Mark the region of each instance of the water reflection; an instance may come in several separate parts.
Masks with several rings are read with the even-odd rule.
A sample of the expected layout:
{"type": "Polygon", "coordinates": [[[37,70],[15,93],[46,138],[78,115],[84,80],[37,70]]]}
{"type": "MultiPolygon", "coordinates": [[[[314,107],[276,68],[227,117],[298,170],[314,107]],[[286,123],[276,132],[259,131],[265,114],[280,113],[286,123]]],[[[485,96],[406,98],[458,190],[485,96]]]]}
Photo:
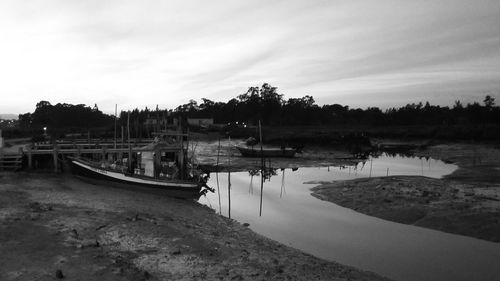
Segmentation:
{"type": "MultiPolygon", "coordinates": [[[[500,259],[500,244],[440,232],[422,228],[394,223],[367,216],[331,203],[311,197],[309,188],[315,185],[306,183],[351,179],[361,177],[374,176],[386,176],[389,168],[389,175],[404,174],[438,177],[452,172],[457,167],[431,159],[381,156],[377,158],[371,158],[354,166],[289,169],[274,169],[264,173],[267,177],[262,189],[256,186],[256,177],[260,179],[261,171],[231,173],[232,190],[231,195],[233,218],[243,223],[249,223],[253,230],[265,236],[322,258],[339,262],[375,272],[399,280],[494,280],[500,273],[495,263],[500,259]],[[262,206],[262,216],[259,216],[259,206],[262,206]]],[[[221,190],[222,214],[227,216],[227,174],[219,177],[221,190]]],[[[210,206],[217,201],[216,194],[210,194],[199,201],[210,206]]]]}

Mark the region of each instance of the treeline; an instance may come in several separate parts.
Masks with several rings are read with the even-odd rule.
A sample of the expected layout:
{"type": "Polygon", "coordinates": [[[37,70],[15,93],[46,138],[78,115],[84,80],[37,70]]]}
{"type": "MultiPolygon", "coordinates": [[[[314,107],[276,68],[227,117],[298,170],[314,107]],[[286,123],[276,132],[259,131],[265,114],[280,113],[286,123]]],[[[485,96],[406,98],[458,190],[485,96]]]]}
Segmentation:
{"type": "MultiPolygon", "coordinates": [[[[371,107],[366,109],[354,108],[338,104],[318,106],[312,96],[284,99],[284,95],[278,93],[278,88],[266,83],[259,87],[251,87],[245,92],[226,102],[217,102],[204,98],[200,104],[194,99],[174,109],[135,109],[131,111],[121,111],[116,121],[119,135],[121,128],[125,128],[129,125],[132,137],[149,137],[153,131],[158,131],[168,124],[173,124],[173,118],[186,125],[186,118],[213,118],[215,123],[224,124],[238,121],[256,125],[260,119],[264,126],[322,126],[332,128],[351,127],[363,132],[375,132],[377,127],[379,135],[396,136],[403,134],[419,137],[500,139],[500,107],[495,104],[495,99],[487,94],[483,101],[464,104],[457,100],[452,107],[432,105],[428,102],[408,105],[402,107],[383,110],[377,107],[371,107]],[[403,130],[398,132],[395,127],[407,127],[403,130]]],[[[43,133],[43,127],[47,128],[47,133],[56,136],[72,133],[98,132],[102,135],[113,136],[115,117],[101,112],[96,105],[91,107],[82,104],[74,105],[63,103],[52,105],[46,101],[37,102],[35,112],[19,115],[17,127],[6,131],[4,135],[33,135],[43,133]]]]}
{"type": "Polygon", "coordinates": [[[51,135],[57,137],[70,133],[82,133],[91,129],[94,131],[106,132],[113,126],[114,117],[101,112],[96,105],[92,108],[83,104],[74,105],[65,103],[60,103],[53,105],[46,101],[40,101],[36,106],[35,112],[31,113],[20,114],[18,121],[18,134],[24,135],[28,134],[32,135],[38,135],[42,133],[46,133],[51,135]]]}
{"type": "Polygon", "coordinates": [[[377,107],[371,107],[366,109],[352,108],[338,104],[320,106],[316,104],[313,97],[307,95],[301,98],[292,98],[285,100],[282,94],[277,93],[277,88],[266,83],[259,87],[250,87],[248,91],[226,102],[214,102],[208,99],[202,99],[202,103],[198,105],[196,101],[192,100],[188,103],[177,107],[175,111],[180,115],[200,118],[213,117],[216,123],[223,123],[239,121],[257,124],[258,120],[267,125],[321,125],[338,124],[368,126],[421,125],[493,124],[500,124],[500,107],[496,106],[494,98],[488,95],[484,99],[482,104],[475,102],[471,104],[463,105],[460,101],[456,101],[453,107],[429,105],[429,102],[408,105],[398,108],[391,108],[383,111],[377,107]]]}

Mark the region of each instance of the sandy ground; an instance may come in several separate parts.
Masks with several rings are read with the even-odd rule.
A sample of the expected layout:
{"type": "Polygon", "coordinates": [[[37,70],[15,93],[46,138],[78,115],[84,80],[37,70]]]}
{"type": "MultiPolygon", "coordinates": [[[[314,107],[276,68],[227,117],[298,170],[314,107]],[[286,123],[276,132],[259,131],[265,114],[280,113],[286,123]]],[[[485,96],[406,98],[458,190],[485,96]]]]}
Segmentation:
{"type": "Polygon", "coordinates": [[[314,196],[357,211],[366,214],[384,219],[478,238],[496,242],[500,242],[500,151],[497,146],[485,144],[441,144],[414,151],[415,155],[425,157],[430,157],[459,165],[459,169],[441,179],[437,179],[415,176],[395,176],[359,179],[324,183],[312,189],[314,196]]]}
{"type": "Polygon", "coordinates": [[[195,202],[174,199],[156,194],[142,193],[103,186],[92,185],[70,175],[43,173],[15,173],[1,172],[0,180],[0,280],[214,280],[387,280],[374,274],[320,259],[303,253],[256,234],[240,223],[217,215],[214,211],[195,202]]]}

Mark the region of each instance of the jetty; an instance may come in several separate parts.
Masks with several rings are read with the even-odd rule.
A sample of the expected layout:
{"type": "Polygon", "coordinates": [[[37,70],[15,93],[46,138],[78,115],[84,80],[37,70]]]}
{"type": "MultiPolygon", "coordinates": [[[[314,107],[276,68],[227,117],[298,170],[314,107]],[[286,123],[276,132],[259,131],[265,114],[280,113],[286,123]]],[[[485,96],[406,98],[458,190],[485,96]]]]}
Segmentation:
{"type": "MultiPolygon", "coordinates": [[[[117,142],[113,140],[103,139],[87,139],[61,140],[50,142],[38,142],[21,145],[7,149],[0,149],[0,170],[5,170],[16,171],[26,167],[28,170],[52,167],[55,173],[60,172],[63,164],[67,156],[74,156],[78,157],[83,156],[89,157],[93,159],[119,159],[145,150],[144,147],[151,143],[153,139],[143,139],[132,139],[128,142],[117,142]]],[[[182,138],[186,134],[177,134],[174,136],[182,138]]],[[[188,145],[187,143],[179,142],[179,146],[188,145]]],[[[178,147],[172,147],[172,151],[180,148],[178,147]]]]}

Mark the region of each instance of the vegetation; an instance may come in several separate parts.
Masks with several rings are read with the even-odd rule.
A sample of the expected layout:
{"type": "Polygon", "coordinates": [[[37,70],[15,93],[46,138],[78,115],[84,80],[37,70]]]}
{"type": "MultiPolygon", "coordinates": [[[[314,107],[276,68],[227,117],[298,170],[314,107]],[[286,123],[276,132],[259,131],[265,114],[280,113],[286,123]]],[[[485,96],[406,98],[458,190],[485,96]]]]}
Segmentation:
{"type": "Polygon", "coordinates": [[[198,106],[194,100],[187,104],[179,106],[176,111],[195,117],[213,117],[219,123],[242,121],[256,124],[257,119],[268,125],[317,125],[340,124],[352,124],[370,126],[417,125],[434,125],[438,124],[445,125],[468,124],[500,124],[500,107],[496,106],[494,98],[487,95],[482,105],[477,102],[464,106],[457,100],[452,108],[431,105],[427,103],[409,104],[400,108],[393,108],[383,111],[376,107],[371,107],[364,110],[357,108],[353,109],[337,104],[320,106],[315,104],[314,98],[307,95],[301,98],[291,98],[285,101],[282,95],[277,93],[277,88],[266,83],[260,87],[250,87],[247,92],[226,103],[218,102],[216,103],[207,99],[203,99],[203,103],[198,106]]]}
{"type": "MultiPolygon", "coordinates": [[[[194,118],[213,118],[215,123],[224,124],[235,122],[244,122],[255,125],[260,121],[267,126],[293,127],[300,126],[320,126],[328,128],[354,128],[360,132],[368,132],[373,135],[388,136],[476,139],[500,139],[500,107],[495,104],[495,99],[487,94],[482,103],[476,102],[464,105],[458,100],[452,107],[432,105],[427,102],[414,103],[398,108],[391,108],[384,111],[374,106],[366,109],[354,108],[337,104],[318,106],[312,96],[284,99],[284,95],[279,93],[277,88],[266,83],[259,87],[251,87],[244,93],[226,102],[215,102],[203,97],[201,105],[193,100],[172,110],[151,110],[147,108],[143,110],[135,109],[130,112],[121,111],[117,122],[118,128],[127,126],[129,121],[132,137],[146,137],[153,131],[160,129],[161,120],[165,121],[174,118],[184,120],[189,117],[194,118]]],[[[42,101],[37,104],[34,113],[21,114],[15,130],[26,133],[40,132],[46,126],[50,132],[58,134],[72,132],[100,131],[112,136],[114,129],[114,117],[100,112],[96,104],[93,108],[83,105],[60,104],[52,105],[46,101],[42,101]]]]}
{"type": "Polygon", "coordinates": [[[75,105],[63,103],[52,105],[46,101],[41,101],[36,104],[36,108],[34,112],[19,115],[18,128],[25,135],[38,136],[44,133],[49,134],[54,137],[59,137],[68,133],[80,133],[92,129],[92,130],[107,131],[113,124],[114,117],[105,114],[100,111],[96,105],[92,108],[82,104],[75,105]]]}

